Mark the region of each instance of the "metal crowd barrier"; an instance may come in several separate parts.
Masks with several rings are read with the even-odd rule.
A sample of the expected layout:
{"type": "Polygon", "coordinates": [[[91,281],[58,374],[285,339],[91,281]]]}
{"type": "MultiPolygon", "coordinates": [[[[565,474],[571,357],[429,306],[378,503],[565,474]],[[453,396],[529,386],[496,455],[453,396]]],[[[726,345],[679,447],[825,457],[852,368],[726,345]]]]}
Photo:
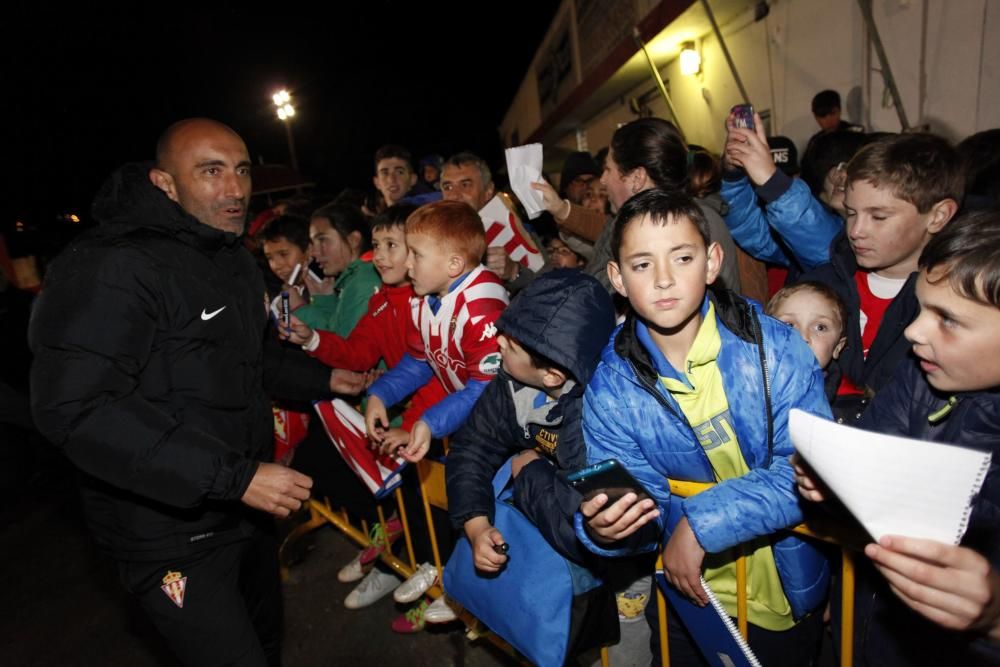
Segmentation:
{"type": "MultiPolygon", "coordinates": [[[[798,525],[788,530],[806,537],[840,546],[842,555],[842,568],[840,662],[841,667],[851,667],[853,662],[854,608],[855,579],[854,552],[862,549],[867,540],[863,535],[846,530],[841,525],[816,519],[798,525]]],[[[737,581],[737,626],[744,639],[748,637],[747,619],[746,559],[742,554],[737,557],[736,567],[737,581]]],[[[669,667],[669,653],[664,594],[657,588],[657,601],[659,613],[659,629],[662,665],[669,667]]],[[[711,488],[714,484],[670,480],[670,493],[679,497],[690,497],[711,488]]],[[[656,567],[662,567],[659,559],[656,567]]]]}
{"type": "MultiPolygon", "coordinates": [[[[853,660],[853,623],[855,576],[853,552],[861,549],[866,541],[862,535],[849,532],[837,524],[813,520],[788,529],[806,537],[842,546],[842,564],[840,666],[851,667],[853,660]]],[[[435,600],[444,594],[440,581],[444,568],[432,517],[432,507],[447,510],[444,464],[426,459],[416,464],[423,507],[427,523],[434,564],[438,570],[438,582],[425,593],[435,600]]],[[[369,546],[368,530],[364,523],[359,527],[353,525],[345,511],[332,509],[328,502],[312,499],[307,502],[312,518],[296,530],[292,537],[327,523],[332,525],[361,547],[369,546]]],[[[408,516],[401,490],[397,489],[394,494],[403,530],[408,561],[401,560],[386,549],[380,555],[380,559],[406,580],[417,570],[408,516]]],[[[511,657],[524,662],[515,649],[489,630],[464,609],[457,614],[468,629],[467,636],[470,640],[485,638],[511,657]]],[[[737,559],[737,626],[743,637],[747,637],[746,557],[741,554],[737,559]]],[[[665,595],[657,587],[656,602],[659,614],[659,632],[662,666],[670,666],[665,595]]],[[[670,480],[671,493],[679,497],[690,497],[711,488],[714,484],[670,480]]],[[[609,667],[608,650],[606,646],[601,652],[602,667],[609,667]]],[[[379,506],[378,517],[384,532],[388,534],[383,510],[379,506]]],[[[657,568],[662,565],[658,559],[657,568]]]]}

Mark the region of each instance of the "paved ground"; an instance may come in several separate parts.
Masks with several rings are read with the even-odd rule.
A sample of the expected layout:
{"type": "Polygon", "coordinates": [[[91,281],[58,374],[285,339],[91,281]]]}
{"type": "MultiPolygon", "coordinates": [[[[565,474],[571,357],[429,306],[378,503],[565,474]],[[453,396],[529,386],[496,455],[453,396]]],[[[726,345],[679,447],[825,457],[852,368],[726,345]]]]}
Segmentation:
{"type": "MultiPolygon", "coordinates": [[[[120,589],[115,569],[94,550],[78,507],[73,473],[58,456],[46,454],[37,474],[15,494],[8,494],[0,511],[0,572],[4,578],[0,599],[4,621],[0,626],[0,661],[3,665],[43,667],[87,666],[172,667],[177,664],[160,643],[144,617],[120,589]]],[[[315,547],[303,562],[293,568],[285,588],[286,625],[284,655],[284,667],[320,667],[330,665],[377,665],[498,667],[512,662],[484,642],[469,643],[458,625],[407,636],[396,635],[388,625],[402,609],[389,597],[364,610],[347,611],[342,603],[352,586],[337,582],[336,571],[355,553],[349,541],[329,526],[315,532],[315,547]]]]}
{"type": "MultiPolygon", "coordinates": [[[[94,550],[79,510],[73,473],[66,461],[43,445],[31,469],[40,470],[13,492],[5,483],[0,510],[0,607],[4,621],[0,625],[0,664],[7,666],[58,667],[81,666],[175,667],[177,663],[163,646],[141,612],[121,590],[114,567],[94,550]]],[[[292,568],[285,586],[285,626],[284,667],[324,667],[329,665],[434,666],[500,667],[516,664],[485,641],[469,642],[458,624],[403,637],[390,631],[389,622],[404,609],[389,597],[364,610],[347,611],[342,604],[352,585],[338,583],[335,572],[355,554],[353,545],[330,526],[314,532],[314,546],[303,562],[292,568]]],[[[820,664],[824,667],[835,665],[828,638],[820,664]]]]}

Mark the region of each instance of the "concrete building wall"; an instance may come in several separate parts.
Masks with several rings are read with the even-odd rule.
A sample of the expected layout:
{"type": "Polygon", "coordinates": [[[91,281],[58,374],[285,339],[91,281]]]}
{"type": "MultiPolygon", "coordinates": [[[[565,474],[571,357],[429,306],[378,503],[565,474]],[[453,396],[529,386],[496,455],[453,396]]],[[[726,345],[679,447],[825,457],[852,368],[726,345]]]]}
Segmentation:
{"type": "MultiPolygon", "coordinates": [[[[818,128],[809,109],[812,96],[821,89],[832,88],[841,93],[845,118],[877,131],[900,131],[900,122],[882,78],[874,49],[870,45],[859,8],[855,0],[772,0],[768,17],[755,23],[746,13],[721,29],[750,98],[758,110],[769,110],[772,133],[787,135],[801,147],[818,128]]],[[[1000,127],[1000,41],[989,37],[1000,32],[1000,0],[873,0],[873,11],[910,125],[925,125],[954,141],[981,130],[1000,127]]],[[[658,62],[688,140],[719,151],[724,138],[723,122],[731,106],[742,99],[714,34],[708,33],[698,43],[702,56],[702,73],[693,77],[680,75],[678,61],[658,62]]],[[[641,96],[654,88],[651,77],[584,123],[591,152],[607,145],[615,127],[636,117],[627,105],[628,98],[641,96]]],[[[504,122],[504,128],[518,127],[522,142],[542,121],[538,107],[536,86],[529,71],[504,122]]],[[[666,106],[658,95],[647,95],[649,111],[669,118],[666,106]]],[[[576,147],[573,134],[555,140],[560,146],[576,147]]],[[[640,9],[648,12],[656,2],[640,0],[640,9]]]]}

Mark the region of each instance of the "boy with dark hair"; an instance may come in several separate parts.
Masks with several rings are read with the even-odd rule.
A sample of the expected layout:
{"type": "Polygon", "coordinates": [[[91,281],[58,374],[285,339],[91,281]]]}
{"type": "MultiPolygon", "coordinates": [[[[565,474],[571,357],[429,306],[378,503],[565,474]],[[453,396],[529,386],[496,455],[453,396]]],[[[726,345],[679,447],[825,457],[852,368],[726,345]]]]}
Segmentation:
{"type": "Polygon", "coordinates": [[[283,215],[269,221],[259,234],[263,254],[272,273],[280,279],[286,285],[296,266],[300,266],[304,271],[309,261],[309,223],[307,219],[291,215],[283,215]]]}
{"type": "MultiPolygon", "coordinates": [[[[709,602],[700,582],[703,574],[731,616],[736,614],[735,548],[740,544],[747,555],[749,641],[763,664],[808,665],[817,653],[822,630],[821,614],[815,613],[825,599],[829,568],[820,552],[799,538],[778,532],[803,520],[794,486],[786,419],[792,407],[829,416],[822,376],[812,352],[794,330],[763,314],[761,307],[729,291],[707,292],[722,262],[721,248],[709,238],[705,219],[695,202],[684,194],[650,190],[627,200],[615,221],[609,277],[616,291],[629,300],[633,311],[612,336],[585,394],[583,428],[590,463],[619,459],[653,496],[640,501],[632,492],[610,505],[604,493],[582,504],[576,522],[578,538],[593,552],[611,557],[655,550],[665,543],[661,556],[667,579],[699,606],[709,602]],[[713,488],[685,500],[671,497],[668,479],[717,482],[713,488]]],[[[684,630],[670,617],[671,664],[701,664],[701,659],[684,630]]]]}
{"type": "Polygon", "coordinates": [[[408,334],[407,351],[400,363],[371,386],[365,416],[368,437],[388,452],[402,448],[402,456],[413,463],[426,455],[432,439],[449,435],[462,425],[486,385],[496,374],[500,366],[495,322],[508,302],[507,294],[498,278],[479,263],[486,247],[485,231],[476,211],[462,202],[440,201],[419,208],[406,221],[407,267],[414,291],[420,299],[411,301],[412,326],[408,334]],[[449,395],[427,411],[413,426],[408,443],[400,443],[387,435],[388,421],[386,409],[398,403],[436,376],[449,395]]]}
{"type": "MultiPolygon", "coordinates": [[[[331,367],[363,372],[371,370],[382,360],[390,369],[400,362],[406,351],[406,339],[411,311],[410,300],[416,297],[407,275],[407,249],[405,241],[405,221],[417,208],[413,206],[397,205],[378,215],[372,225],[373,251],[373,264],[383,282],[368,302],[368,310],[346,338],[330,331],[314,330],[293,315],[291,327],[283,333],[282,337],[302,346],[304,351],[331,367]]],[[[390,429],[384,434],[400,444],[407,443],[409,430],[421,413],[446,395],[438,381],[431,381],[418,391],[408,409],[404,411],[402,427],[390,429]]]]}
{"type": "MultiPolygon", "coordinates": [[[[381,360],[391,369],[399,364],[406,352],[411,313],[410,301],[416,297],[407,275],[407,249],[405,241],[405,222],[417,207],[400,204],[387,209],[377,216],[372,225],[373,263],[383,283],[369,300],[367,312],[346,338],[330,331],[314,330],[293,315],[291,326],[282,337],[302,346],[303,350],[333,368],[364,372],[374,369],[381,360]]],[[[370,546],[360,551],[352,561],[338,572],[338,579],[345,583],[361,580],[369,566],[402,535],[402,523],[395,515],[386,522],[386,529],[379,523],[372,522],[370,546]]],[[[397,445],[406,445],[413,425],[425,411],[447,395],[439,381],[432,378],[417,390],[402,416],[402,422],[384,431],[385,439],[397,445]]],[[[362,583],[344,602],[352,608],[367,606],[399,584],[389,571],[379,571],[377,564],[362,583]]],[[[326,446],[316,465],[321,487],[327,480],[323,473],[342,469],[338,455],[326,446]]],[[[404,618],[394,621],[393,628],[413,632],[423,627],[422,618],[404,618]]],[[[360,499],[367,507],[371,497],[364,494],[360,499]]],[[[336,478],[330,478],[329,484],[337,484],[336,478]]],[[[426,602],[419,609],[426,609],[426,602]]]]}
{"type": "Polygon", "coordinates": [[[915,318],[918,308],[914,293],[918,257],[930,238],[945,226],[958,209],[963,193],[963,171],[958,153],[943,139],[926,133],[887,136],[862,148],[847,166],[846,229],[832,241],[829,261],[801,278],[825,283],[836,291],[848,308],[847,345],[838,362],[845,378],[834,407],[838,416],[851,421],[859,417],[870,398],[886,383],[910,348],[902,331],[915,318]]]}
{"type": "MultiPolygon", "coordinates": [[[[913,359],[905,360],[859,422],[859,427],[888,434],[952,444],[994,452],[983,487],[973,502],[968,529],[959,546],[892,535],[864,548],[878,572],[859,563],[855,600],[854,653],[858,665],[996,665],[1000,659],[1000,451],[1000,346],[995,335],[1000,326],[1000,212],[981,211],[965,214],[949,224],[927,244],[920,258],[915,290],[921,313],[906,329],[905,336],[912,344],[913,359]]],[[[800,493],[810,500],[821,501],[827,493],[801,463],[797,468],[800,493]]]]}
{"type": "Polygon", "coordinates": [[[418,177],[414,170],[412,155],[408,150],[401,146],[391,144],[383,146],[376,151],[374,159],[375,173],[373,177],[373,182],[376,188],[383,196],[386,207],[391,207],[405,197],[417,183],[418,177]]]}

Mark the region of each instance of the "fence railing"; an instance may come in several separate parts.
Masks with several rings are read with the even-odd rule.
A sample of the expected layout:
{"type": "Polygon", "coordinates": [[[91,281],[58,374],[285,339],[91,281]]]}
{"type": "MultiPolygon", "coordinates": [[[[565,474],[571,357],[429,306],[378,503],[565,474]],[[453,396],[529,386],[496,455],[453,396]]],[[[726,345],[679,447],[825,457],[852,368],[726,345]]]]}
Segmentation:
{"type": "MultiPolygon", "coordinates": [[[[818,519],[787,529],[800,535],[840,546],[842,553],[842,568],[840,660],[841,667],[850,667],[853,661],[853,619],[855,582],[854,553],[861,550],[866,540],[863,534],[833,521],[818,519]]],[[[443,564],[432,516],[432,507],[447,510],[443,464],[432,460],[423,460],[416,465],[420,491],[434,563],[438,571],[438,582],[427,591],[427,595],[436,599],[445,593],[440,585],[443,564]]],[[[362,547],[369,546],[367,526],[362,522],[360,527],[353,525],[345,511],[333,509],[328,502],[312,499],[308,503],[312,518],[296,532],[302,532],[327,522],[362,547]]],[[[380,559],[405,579],[411,576],[417,568],[407,510],[401,491],[397,489],[394,495],[403,529],[407,560],[402,560],[387,549],[381,552],[380,559]]],[[[747,638],[747,586],[746,557],[741,552],[736,561],[737,593],[737,626],[743,637],[747,638]]],[[[458,615],[468,629],[467,635],[470,639],[485,638],[515,659],[523,661],[513,648],[492,632],[464,609],[458,615]]],[[[657,587],[656,602],[659,614],[659,633],[662,665],[669,667],[669,650],[665,596],[657,587]]],[[[670,480],[671,493],[679,497],[690,497],[711,488],[713,484],[670,480]]],[[[383,510],[379,506],[378,515],[384,534],[388,534],[383,510]]],[[[608,652],[606,648],[601,651],[602,665],[609,666],[608,652]]]]}

